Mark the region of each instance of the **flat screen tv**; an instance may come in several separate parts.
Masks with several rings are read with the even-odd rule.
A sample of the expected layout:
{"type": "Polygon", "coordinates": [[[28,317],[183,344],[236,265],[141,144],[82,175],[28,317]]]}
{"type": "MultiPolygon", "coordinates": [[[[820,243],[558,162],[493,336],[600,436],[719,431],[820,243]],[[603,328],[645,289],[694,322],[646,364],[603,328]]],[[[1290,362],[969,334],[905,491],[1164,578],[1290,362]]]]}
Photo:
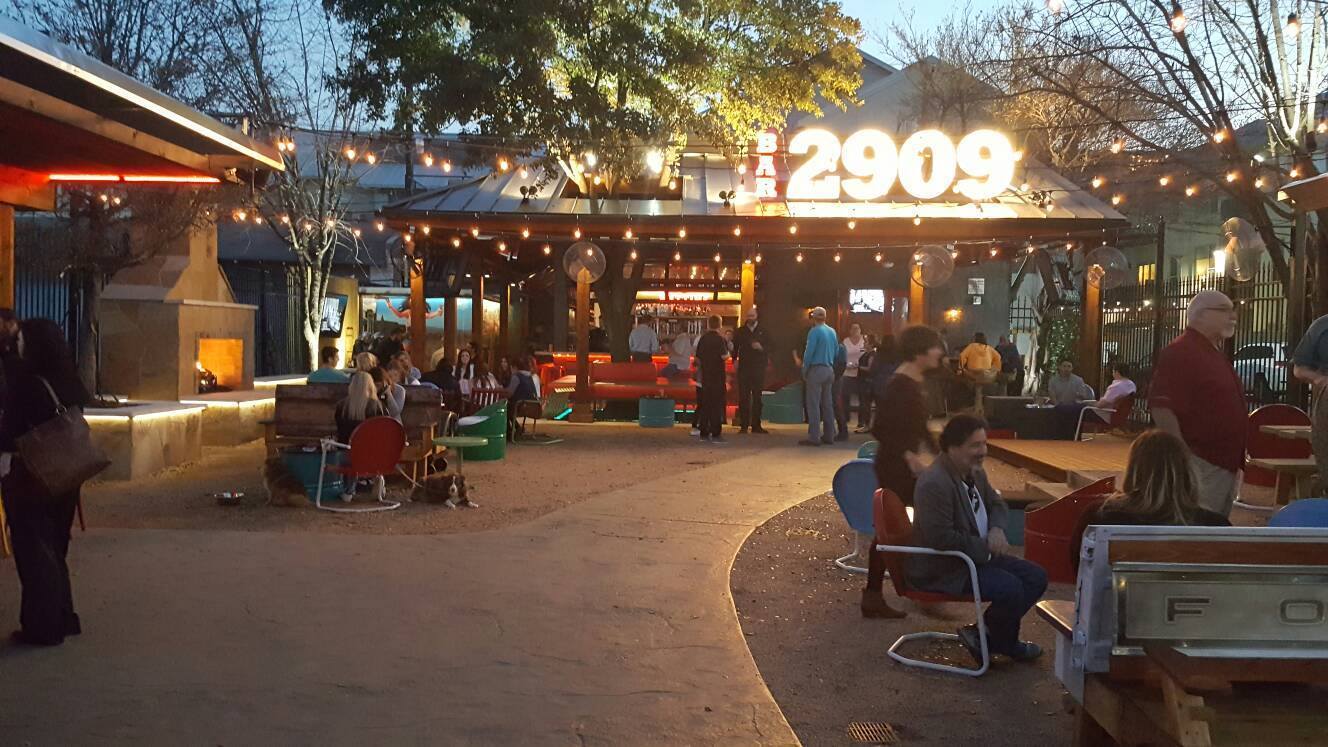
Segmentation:
{"type": "Polygon", "coordinates": [[[323,310],[320,334],[330,336],[341,336],[343,327],[344,318],[348,303],[348,296],[339,294],[329,294],[323,300],[323,310]]]}
{"type": "Polygon", "coordinates": [[[850,309],[851,313],[885,313],[885,295],[882,289],[851,289],[849,295],[850,309]]]}

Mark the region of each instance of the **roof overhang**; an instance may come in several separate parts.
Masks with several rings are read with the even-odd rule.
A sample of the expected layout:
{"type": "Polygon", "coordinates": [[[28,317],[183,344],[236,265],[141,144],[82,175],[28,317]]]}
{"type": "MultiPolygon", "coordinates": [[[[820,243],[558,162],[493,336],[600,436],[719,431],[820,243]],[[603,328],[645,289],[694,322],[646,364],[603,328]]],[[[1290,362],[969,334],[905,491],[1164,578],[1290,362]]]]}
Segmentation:
{"type": "MultiPolygon", "coordinates": [[[[206,178],[226,180],[285,168],[275,148],[259,142],[95,60],[17,23],[0,20],[0,137],[12,145],[0,154],[0,188],[9,193],[21,189],[28,194],[53,192],[48,182],[51,174],[97,177],[156,177],[164,182],[174,178],[196,181],[206,178]]],[[[23,196],[11,194],[3,200],[23,196]]]]}
{"type": "Polygon", "coordinates": [[[1288,183],[1279,190],[1278,199],[1291,204],[1296,210],[1304,212],[1311,212],[1328,208],[1328,174],[1323,174],[1288,183]]]}

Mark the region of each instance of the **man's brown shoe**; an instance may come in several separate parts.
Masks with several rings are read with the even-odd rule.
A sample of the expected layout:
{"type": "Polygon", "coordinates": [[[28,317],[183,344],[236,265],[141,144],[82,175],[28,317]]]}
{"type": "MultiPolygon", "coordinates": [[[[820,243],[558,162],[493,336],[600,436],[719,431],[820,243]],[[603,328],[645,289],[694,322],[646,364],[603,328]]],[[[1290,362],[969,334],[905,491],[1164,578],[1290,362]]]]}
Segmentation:
{"type": "Polygon", "coordinates": [[[864,618],[873,619],[900,619],[906,617],[907,613],[889,606],[880,591],[874,592],[864,589],[861,604],[861,611],[864,618]]]}

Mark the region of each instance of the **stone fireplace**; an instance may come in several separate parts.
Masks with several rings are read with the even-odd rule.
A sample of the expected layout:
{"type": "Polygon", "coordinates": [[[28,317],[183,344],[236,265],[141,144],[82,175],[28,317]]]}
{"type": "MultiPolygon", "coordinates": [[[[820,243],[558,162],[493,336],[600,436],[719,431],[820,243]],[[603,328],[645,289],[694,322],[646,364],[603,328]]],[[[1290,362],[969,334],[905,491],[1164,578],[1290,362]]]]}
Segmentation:
{"type": "Polygon", "coordinates": [[[254,383],[254,329],[256,306],[235,303],[234,295],[217,262],[217,238],[215,226],[199,228],[165,248],[143,264],[117,273],[102,294],[98,314],[101,331],[101,388],[103,393],[124,396],[137,401],[190,400],[202,393],[253,389],[254,383]]]}

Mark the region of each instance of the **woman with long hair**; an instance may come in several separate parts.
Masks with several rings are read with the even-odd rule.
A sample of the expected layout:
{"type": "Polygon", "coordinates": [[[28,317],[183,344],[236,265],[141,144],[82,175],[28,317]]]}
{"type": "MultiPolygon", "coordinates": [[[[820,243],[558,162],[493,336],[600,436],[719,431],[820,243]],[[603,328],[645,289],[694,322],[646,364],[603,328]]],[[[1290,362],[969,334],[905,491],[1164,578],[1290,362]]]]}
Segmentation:
{"type": "MultiPolygon", "coordinates": [[[[337,428],[337,441],[342,444],[349,444],[352,433],[365,420],[386,415],[384,407],[378,396],[378,389],[370,372],[366,371],[357,371],[351,377],[348,387],[347,396],[338,403],[335,412],[335,420],[337,428]]],[[[357,482],[352,478],[344,478],[341,497],[344,502],[352,502],[357,482]]],[[[343,464],[347,456],[347,452],[335,452],[343,464]]]]}
{"type": "Polygon", "coordinates": [[[5,456],[0,462],[0,488],[12,542],[16,567],[22,586],[20,629],[10,636],[16,642],[33,645],[59,645],[66,636],[81,634],[81,622],[74,610],[67,561],[70,531],[80,492],[78,488],[64,495],[49,495],[17,455],[17,439],[56,416],[59,408],[82,408],[92,400],[77,374],[72,354],[59,326],[46,318],[21,321],[16,342],[17,356],[6,360],[6,387],[0,431],[0,450],[5,456]]]}
{"type": "Polygon", "coordinates": [[[1177,437],[1159,429],[1151,429],[1138,436],[1131,446],[1121,490],[1082,517],[1072,536],[1072,564],[1078,566],[1083,534],[1090,525],[1221,526],[1231,526],[1228,518],[1199,506],[1198,486],[1191,468],[1189,453],[1184,443],[1177,437]]]}
{"type": "MultiPolygon", "coordinates": [[[[937,445],[927,426],[929,414],[924,387],[925,375],[939,366],[944,350],[940,335],[930,327],[915,324],[902,330],[898,342],[898,365],[877,398],[878,414],[872,428],[872,434],[879,443],[874,465],[879,487],[893,491],[906,505],[912,505],[917,476],[925,467],[921,457],[927,453],[937,453],[937,445]]],[[[863,592],[861,612],[867,618],[901,618],[905,613],[890,606],[883,597],[884,558],[874,550],[874,542],[870,551],[867,585],[863,592]]]]}
{"type": "Polygon", "coordinates": [[[472,379],[476,376],[475,365],[471,351],[467,348],[462,348],[457,355],[456,363],[453,370],[453,375],[459,386],[463,397],[469,397],[472,379]]]}
{"type": "Polygon", "coordinates": [[[495,373],[495,377],[501,386],[507,386],[515,374],[516,370],[514,363],[508,356],[502,356],[498,359],[495,373]]]}

